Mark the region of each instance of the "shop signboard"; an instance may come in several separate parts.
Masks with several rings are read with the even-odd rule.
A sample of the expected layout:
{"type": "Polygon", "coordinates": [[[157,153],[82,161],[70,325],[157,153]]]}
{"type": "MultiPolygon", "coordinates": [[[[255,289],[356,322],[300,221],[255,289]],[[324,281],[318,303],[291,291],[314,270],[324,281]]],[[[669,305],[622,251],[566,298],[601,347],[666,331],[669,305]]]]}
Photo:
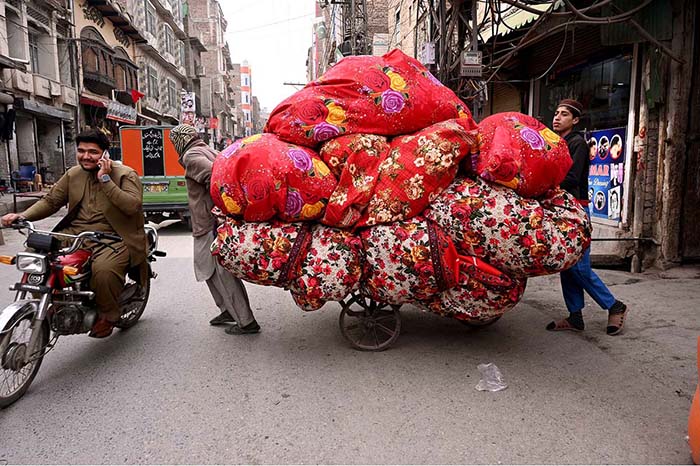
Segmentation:
{"type": "Polygon", "coordinates": [[[124,123],[135,124],[137,120],[137,110],[133,107],[122,104],[113,100],[110,100],[107,105],[107,113],[106,118],[109,119],[124,123]]]}
{"type": "Polygon", "coordinates": [[[624,191],[626,142],[626,126],[589,132],[588,142],[590,163],[588,197],[590,202],[589,207],[592,217],[614,221],[622,221],[622,208],[626,194],[624,191]]]}

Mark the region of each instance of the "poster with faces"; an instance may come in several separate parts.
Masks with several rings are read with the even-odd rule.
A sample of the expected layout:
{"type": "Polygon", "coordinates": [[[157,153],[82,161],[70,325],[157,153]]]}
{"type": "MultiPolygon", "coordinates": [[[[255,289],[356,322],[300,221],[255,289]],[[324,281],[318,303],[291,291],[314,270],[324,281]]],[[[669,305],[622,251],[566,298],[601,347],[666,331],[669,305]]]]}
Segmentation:
{"type": "Polygon", "coordinates": [[[625,178],[625,142],[626,127],[608,129],[592,131],[589,136],[588,141],[590,163],[589,174],[589,208],[592,217],[616,221],[621,221],[622,207],[625,193],[623,189],[625,178]]]}

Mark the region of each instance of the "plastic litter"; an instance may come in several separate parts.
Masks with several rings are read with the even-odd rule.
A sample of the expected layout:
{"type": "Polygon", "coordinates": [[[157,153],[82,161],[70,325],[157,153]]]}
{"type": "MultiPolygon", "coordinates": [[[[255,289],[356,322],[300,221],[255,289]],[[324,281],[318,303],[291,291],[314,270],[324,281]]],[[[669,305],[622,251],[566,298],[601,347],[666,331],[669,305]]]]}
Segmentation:
{"type": "Polygon", "coordinates": [[[501,391],[507,388],[508,386],[504,379],[502,374],[497,366],[491,362],[486,364],[479,364],[477,367],[481,375],[481,379],[476,386],[476,390],[494,392],[501,391]]]}

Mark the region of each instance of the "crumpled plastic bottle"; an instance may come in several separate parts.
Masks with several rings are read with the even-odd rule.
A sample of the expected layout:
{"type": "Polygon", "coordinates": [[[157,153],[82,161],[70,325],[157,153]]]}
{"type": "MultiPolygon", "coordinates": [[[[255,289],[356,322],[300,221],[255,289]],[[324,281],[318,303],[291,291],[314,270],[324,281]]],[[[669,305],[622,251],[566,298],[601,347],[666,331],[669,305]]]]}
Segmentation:
{"type": "Polygon", "coordinates": [[[491,362],[486,364],[479,364],[477,367],[481,375],[481,379],[475,388],[480,391],[498,392],[505,389],[509,386],[505,382],[502,374],[497,366],[491,362]]]}

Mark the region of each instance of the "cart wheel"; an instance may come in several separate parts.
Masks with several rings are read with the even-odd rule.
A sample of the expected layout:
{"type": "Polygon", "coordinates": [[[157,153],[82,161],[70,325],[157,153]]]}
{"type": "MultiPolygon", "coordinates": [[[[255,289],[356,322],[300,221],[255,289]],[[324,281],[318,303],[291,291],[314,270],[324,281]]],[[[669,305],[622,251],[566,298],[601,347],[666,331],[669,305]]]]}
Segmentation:
{"type": "Polygon", "coordinates": [[[466,326],[474,328],[481,328],[489,326],[493,324],[498,321],[501,317],[500,315],[489,320],[483,321],[472,321],[460,320],[459,322],[466,326]]]}
{"type": "Polygon", "coordinates": [[[365,351],[382,351],[391,346],[399,336],[401,327],[400,306],[382,304],[354,293],[347,301],[340,301],[342,308],[339,319],[340,330],[343,336],[354,348],[365,351]]]}

